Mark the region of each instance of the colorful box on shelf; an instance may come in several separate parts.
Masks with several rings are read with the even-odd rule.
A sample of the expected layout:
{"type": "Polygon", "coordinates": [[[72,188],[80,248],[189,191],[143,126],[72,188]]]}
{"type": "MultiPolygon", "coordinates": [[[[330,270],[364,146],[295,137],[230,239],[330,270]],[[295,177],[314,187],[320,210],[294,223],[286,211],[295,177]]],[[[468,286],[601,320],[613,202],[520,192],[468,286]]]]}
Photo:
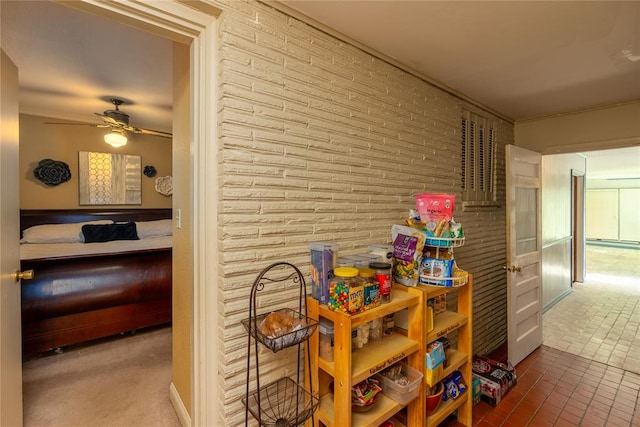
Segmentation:
{"type": "Polygon", "coordinates": [[[434,341],[426,346],[427,348],[425,364],[426,367],[425,372],[425,377],[426,381],[429,386],[434,386],[442,376],[445,359],[444,345],[439,341],[434,341]]]}
{"type": "Polygon", "coordinates": [[[337,261],[338,245],[333,243],[318,242],[310,243],[310,257],[311,287],[312,297],[317,300],[322,304],[327,304],[329,300],[329,284],[333,276],[333,272],[337,261]]]}

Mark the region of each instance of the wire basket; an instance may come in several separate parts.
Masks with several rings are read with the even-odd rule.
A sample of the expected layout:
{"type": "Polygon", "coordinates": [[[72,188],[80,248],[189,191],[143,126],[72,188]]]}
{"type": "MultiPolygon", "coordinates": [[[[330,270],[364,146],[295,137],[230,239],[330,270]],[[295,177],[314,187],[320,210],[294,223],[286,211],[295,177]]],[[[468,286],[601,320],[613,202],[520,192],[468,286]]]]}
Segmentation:
{"type": "Polygon", "coordinates": [[[463,237],[454,238],[434,237],[427,237],[425,243],[426,246],[448,248],[454,248],[463,246],[465,238],[463,237]]]}
{"type": "Polygon", "coordinates": [[[260,329],[263,322],[270,313],[266,313],[255,317],[255,320],[245,319],[241,321],[245,329],[254,338],[275,353],[283,349],[300,343],[308,339],[313,333],[318,325],[318,321],[309,318],[296,311],[289,309],[281,309],[274,312],[292,318],[298,325],[291,332],[278,336],[266,336],[260,329]]]}
{"type": "Polygon", "coordinates": [[[249,395],[247,400],[242,399],[243,403],[248,409],[261,426],[270,427],[279,427],[298,426],[313,415],[319,404],[319,398],[311,394],[289,377],[285,377],[271,383],[263,387],[259,390],[249,395]]]}
{"type": "Polygon", "coordinates": [[[460,287],[466,285],[468,282],[468,272],[461,271],[460,273],[452,277],[431,276],[424,274],[420,274],[419,279],[419,283],[421,284],[433,286],[456,287],[460,287]]]}

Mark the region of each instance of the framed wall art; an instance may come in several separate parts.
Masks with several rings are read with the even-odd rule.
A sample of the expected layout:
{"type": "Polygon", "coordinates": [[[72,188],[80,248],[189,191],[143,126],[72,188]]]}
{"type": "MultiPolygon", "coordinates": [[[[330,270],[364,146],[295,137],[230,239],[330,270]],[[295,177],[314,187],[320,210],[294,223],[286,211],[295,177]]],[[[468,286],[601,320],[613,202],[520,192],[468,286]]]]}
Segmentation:
{"type": "Polygon", "coordinates": [[[87,152],[79,151],[79,205],[141,205],[141,156],[109,153],[87,152]]]}

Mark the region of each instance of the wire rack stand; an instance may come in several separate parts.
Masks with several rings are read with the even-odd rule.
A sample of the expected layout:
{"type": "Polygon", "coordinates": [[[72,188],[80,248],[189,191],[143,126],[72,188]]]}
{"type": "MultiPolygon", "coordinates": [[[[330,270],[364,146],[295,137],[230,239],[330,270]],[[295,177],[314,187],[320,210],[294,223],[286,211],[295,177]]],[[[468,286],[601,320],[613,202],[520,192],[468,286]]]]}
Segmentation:
{"type": "Polygon", "coordinates": [[[249,424],[249,412],[257,420],[260,426],[271,427],[291,427],[299,425],[312,418],[319,405],[319,399],[310,380],[306,389],[304,385],[304,374],[299,355],[297,359],[296,378],[284,377],[261,386],[258,342],[275,353],[285,348],[298,346],[298,354],[306,348],[307,370],[311,370],[310,348],[304,344],[317,328],[318,321],[308,318],[306,304],[306,286],[304,278],[299,269],[292,264],[285,262],[278,262],[267,267],[258,275],[253,284],[250,298],[249,317],[241,322],[248,334],[246,394],[242,401],[245,407],[245,427],[249,424]],[[259,292],[270,286],[278,288],[295,285],[299,286],[299,302],[298,311],[286,308],[261,314],[257,312],[259,292]],[[293,320],[296,326],[293,330],[283,335],[273,336],[266,335],[260,327],[263,321],[272,313],[277,313],[293,320]],[[250,392],[251,354],[252,339],[254,348],[256,389],[250,392]]]}

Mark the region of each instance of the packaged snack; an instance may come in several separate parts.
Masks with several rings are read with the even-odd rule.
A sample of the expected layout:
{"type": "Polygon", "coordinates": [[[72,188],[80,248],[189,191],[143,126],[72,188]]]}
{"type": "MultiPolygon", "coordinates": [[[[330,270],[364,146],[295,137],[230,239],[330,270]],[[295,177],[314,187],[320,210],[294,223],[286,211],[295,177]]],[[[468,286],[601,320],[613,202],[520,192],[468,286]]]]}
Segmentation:
{"type": "Polygon", "coordinates": [[[365,407],[374,403],[378,394],[382,391],[382,389],[378,380],[373,378],[369,378],[351,387],[351,392],[352,404],[354,408],[359,407],[365,407]]]}
{"type": "Polygon", "coordinates": [[[451,280],[454,262],[453,260],[434,258],[425,258],[420,262],[419,275],[419,283],[443,286],[453,286],[453,281],[451,280]]]}
{"type": "Polygon", "coordinates": [[[426,360],[426,367],[432,369],[445,362],[445,353],[443,344],[439,341],[433,341],[427,345],[426,360]]]}
{"type": "Polygon", "coordinates": [[[448,217],[448,219],[452,219],[455,203],[455,195],[440,193],[423,193],[415,196],[417,209],[420,216],[423,222],[426,217],[448,217]]]}
{"type": "Polygon", "coordinates": [[[460,238],[464,237],[464,231],[462,225],[462,224],[455,222],[453,218],[452,218],[450,222],[450,226],[449,227],[451,238],[460,238]]]}
{"type": "Polygon", "coordinates": [[[393,280],[398,283],[407,286],[416,286],[418,282],[419,269],[419,265],[425,241],[425,236],[423,232],[406,226],[398,225],[392,225],[392,239],[394,248],[393,255],[393,280]]]}
{"type": "Polygon", "coordinates": [[[455,202],[455,196],[450,194],[443,194],[423,193],[416,196],[416,205],[420,216],[420,220],[424,225],[424,230],[428,237],[443,238],[447,238],[450,236],[449,225],[449,221],[453,218],[453,214],[455,202]]]}
{"type": "Polygon", "coordinates": [[[441,400],[446,401],[450,399],[455,400],[462,394],[466,391],[467,387],[464,381],[462,374],[458,371],[454,371],[454,372],[444,379],[443,382],[445,390],[441,400]]]}
{"type": "Polygon", "coordinates": [[[438,341],[435,341],[427,345],[427,349],[425,361],[425,373],[426,381],[429,386],[434,386],[442,376],[444,367],[445,355],[442,344],[438,341]]]}

